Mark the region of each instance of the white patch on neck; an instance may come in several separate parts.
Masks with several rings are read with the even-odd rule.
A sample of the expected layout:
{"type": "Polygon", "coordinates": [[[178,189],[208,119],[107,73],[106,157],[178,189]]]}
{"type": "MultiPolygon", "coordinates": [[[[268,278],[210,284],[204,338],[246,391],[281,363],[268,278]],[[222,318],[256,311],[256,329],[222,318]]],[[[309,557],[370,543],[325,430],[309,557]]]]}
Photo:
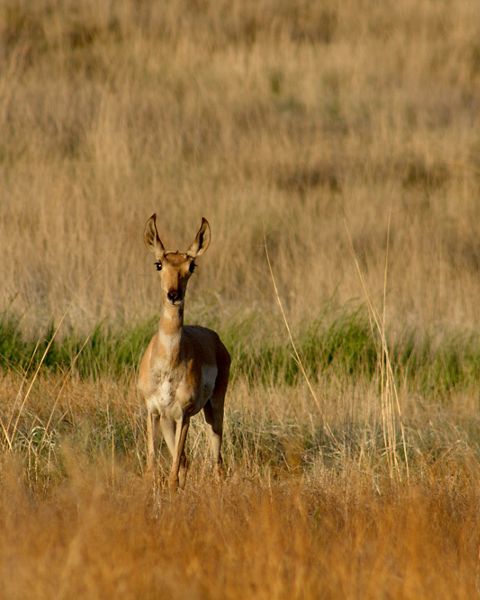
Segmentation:
{"type": "Polygon", "coordinates": [[[171,354],[178,349],[180,342],[181,334],[180,332],[172,334],[167,334],[160,330],[158,334],[158,338],[159,342],[163,347],[167,355],[171,354]]]}
{"type": "Polygon", "coordinates": [[[174,310],[165,310],[163,316],[168,320],[179,320],[178,310],[176,306],[172,306],[168,308],[172,308],[174,310]]]}

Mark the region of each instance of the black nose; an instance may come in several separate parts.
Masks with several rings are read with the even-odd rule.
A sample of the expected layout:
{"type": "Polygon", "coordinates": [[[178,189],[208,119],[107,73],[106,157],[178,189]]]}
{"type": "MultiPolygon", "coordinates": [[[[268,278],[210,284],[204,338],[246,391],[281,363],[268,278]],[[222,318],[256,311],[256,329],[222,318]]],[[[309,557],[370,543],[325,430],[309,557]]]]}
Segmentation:
{"type": "Polygon", "coordinates": [[[181,290],[176,290],[172,289],[167,292],[167,297],[169,301],[173,303],[179,300],[181,300],[182,296],[182,294],[181,290]]]}

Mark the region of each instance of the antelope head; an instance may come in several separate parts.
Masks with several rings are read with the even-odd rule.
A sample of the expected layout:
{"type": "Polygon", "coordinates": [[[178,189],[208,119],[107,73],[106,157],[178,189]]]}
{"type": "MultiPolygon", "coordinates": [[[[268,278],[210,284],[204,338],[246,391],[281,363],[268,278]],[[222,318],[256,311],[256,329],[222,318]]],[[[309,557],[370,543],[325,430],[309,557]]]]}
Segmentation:
{"type": "Polygon", "coordinates": [[[145,243],[155,257],[155,268],[159,272],[162,294],[162,302],[176,306],[183,306],[188,282],[196,266],[196,258],[202,255],[208,248],[211,236],[209,222],[204,218],[193,242],[185,253],[179,252],[166,251],[157,231],[156,222],[156,214],[153,214],[145,224],[144,239],[145,243]]]}

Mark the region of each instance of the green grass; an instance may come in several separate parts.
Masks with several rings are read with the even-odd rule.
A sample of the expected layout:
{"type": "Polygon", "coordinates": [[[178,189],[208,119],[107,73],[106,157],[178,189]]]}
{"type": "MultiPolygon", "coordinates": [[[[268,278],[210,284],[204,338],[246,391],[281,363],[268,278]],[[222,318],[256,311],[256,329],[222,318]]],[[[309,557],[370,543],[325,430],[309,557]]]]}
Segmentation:
{"type": "MultiPolygon", "coordinates": [[[[468,387],[480,378],[480,335],[462,334],[435,336],[426,333],[419,335],[415,330],[406,330],[400,335],[391,339],[389,347],[393,367],[397,380],[420,392],[441,394],[468,387]]],[[[375,377],[380,363],[380,346],[363,311],[355,311],[330,320],[319,320],[310,323],[297,335],[296,344],[307,374],[313,378],[346,377],[355,380],[375,377]]],[[[99,323],[86,337],[71,331],[51,343],[42,365],[42,369],[55,373],[71,370],[82,378],[97,378],[104,375],[116,377],[133,375],[142,354],[155,328],[156,318],[127,328],[99,323]]],[[[232,379],[243,378],[251,384],[276,385],[282,384],[295,385],[302,376],[288,340],[283,341],[267,340],[254,344],[251,337],[256,323],[252,320],[241,324],[223,328],[220,333],[232,355],[232,379]]],[[[22,335],[19,320],[5,313],[0,319],[0,368],[5,371],[13,368],[23,373],[30,372],[37,368],[55,330],[52,323],[38,339],[30,339],[22,335]]]]}
{"type": "MultiPolygon", "coordinates": [[[[96,378],[101,375],[109,375],[119,376],[136,367],[143,351],[148,343],[154,329],[153,321],[149,321],[138,326],[122,329],[99,324],[86,336],[81,336],[71,330],[59,340],[53,339],[42,363],[42,368],[54,372],[72,370],[83,378],[96,378]]],[[[11,316],[4,315],[0,320],[0,368],[7,370],[13,368],[23,372],[31,371],[37,368],[55,332],[55,327],[52,323],[38,339],[30,339],[22,335],[19,320],[11,316]]]]}

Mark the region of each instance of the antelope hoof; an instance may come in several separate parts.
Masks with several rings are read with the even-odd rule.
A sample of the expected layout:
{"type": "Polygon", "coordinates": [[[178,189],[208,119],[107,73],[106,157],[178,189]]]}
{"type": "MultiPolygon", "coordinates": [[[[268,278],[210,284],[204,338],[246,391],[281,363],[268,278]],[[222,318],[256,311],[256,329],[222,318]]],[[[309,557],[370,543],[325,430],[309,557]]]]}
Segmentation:
{"type": "Polygon", "coordinates": [[[220,484],[223,480],[225,476],[224,468],[222,463],[216,463],[214,467],[214,474],[215,482],[220,484]]]}
{"type": "Polygon", "coordinates": [[[184,489],[186,481],[186,474],[187,476],[186,468],[184,471],[179,473],[179,477],[178,486],[180,489],[184,489]]]}
{"type": "Polygon", "coordinates": [[[179,484],[178,477],[176,476],[170,476],[169,481],[169,491],[173,493],[177,491],[179,484]]]}
{"type": "Polygon", "coordinates": [[[147,477],[153,477],[154,475],[154,466],[153,461],[151,462],[147,462],[146,468],[144,474],[147,477]]]}

